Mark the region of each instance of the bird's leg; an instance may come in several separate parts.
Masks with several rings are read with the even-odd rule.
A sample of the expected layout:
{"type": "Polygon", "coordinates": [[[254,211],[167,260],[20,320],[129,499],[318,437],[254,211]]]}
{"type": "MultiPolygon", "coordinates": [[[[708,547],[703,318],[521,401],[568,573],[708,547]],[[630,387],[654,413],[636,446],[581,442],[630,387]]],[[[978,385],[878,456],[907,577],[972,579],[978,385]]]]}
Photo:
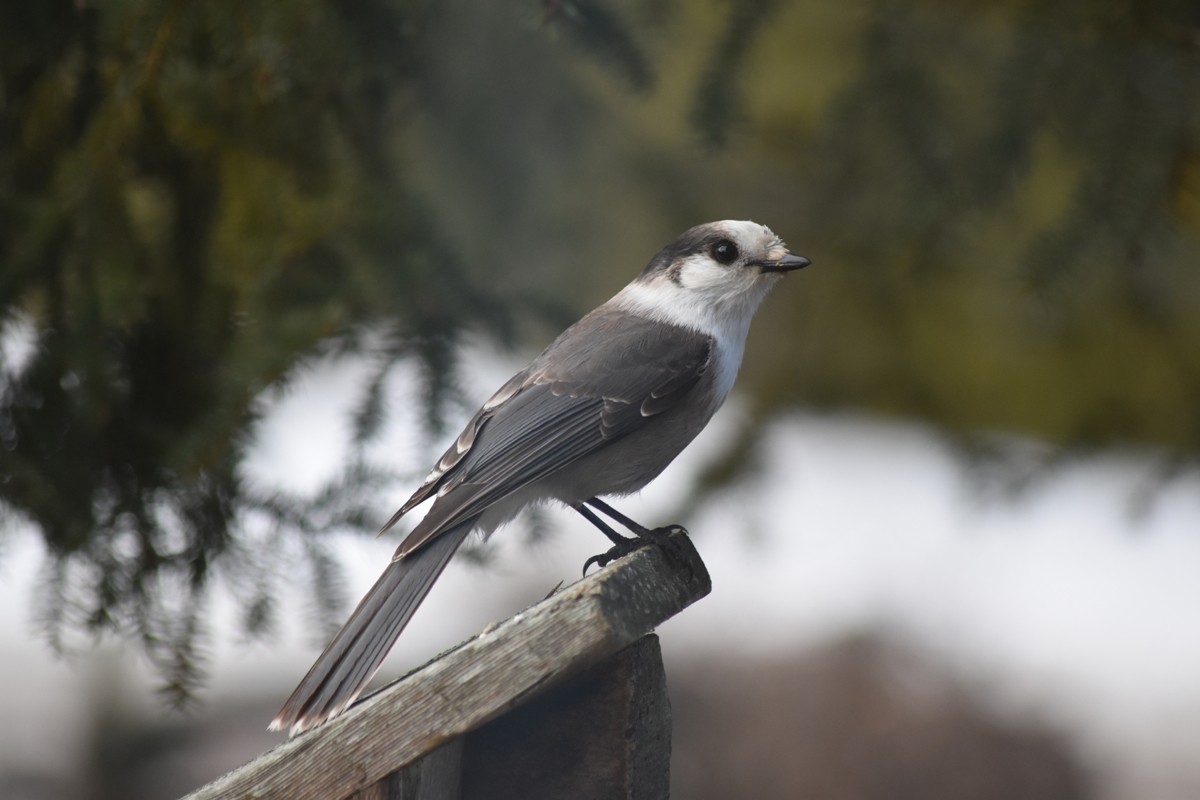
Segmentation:
{"type": "Polygon", "coordinates": [[[583,503],[574,503],[570,506],[578,512],[602,532],[608,538],[613,542],[613,547],[604,553],[589,558],[582,568],[585,576],[588,568],[594,563],[602,568],[613,560],[632,552],[642,545],[641,539],[622,536],[583,503]]]}
{"type": "Polygon", "coordinates": [[[653,529],[649,529],[626,516],[595,496],[579,504],[572,504],[574,508],[603,532],[614,542],[614,547],[604,553],[591,557],[584,564],[584,574],[593,562],[601,567],[647,544],[653,544],[672,553],[679,554],[680,550],[675,541],[670,538],[674,533],[687,533],[686,529],[676,524],[653,529]],[[589,505],[597,509],[635,534],[635,538],[626,538],[621,536],[589,509],[589,505]]]}
{"type": "Polygon", "coordinates": [[[572,503],[571,507],[579,513],[596,527],[618,547],[626,545],[632,540],[619,534],[609,525],[583,503],[572,503]]]}
{"type": "Polygon", "coordinates": [[[640,538],[660,542],[665,537],[678,532],[687,533],[686,529],[678,525],[670,525],[652,529],[648,529],[615,509],[611,506],[598,498],[594,497],[583,502],[597,509],[635,534],[640,538]]]}

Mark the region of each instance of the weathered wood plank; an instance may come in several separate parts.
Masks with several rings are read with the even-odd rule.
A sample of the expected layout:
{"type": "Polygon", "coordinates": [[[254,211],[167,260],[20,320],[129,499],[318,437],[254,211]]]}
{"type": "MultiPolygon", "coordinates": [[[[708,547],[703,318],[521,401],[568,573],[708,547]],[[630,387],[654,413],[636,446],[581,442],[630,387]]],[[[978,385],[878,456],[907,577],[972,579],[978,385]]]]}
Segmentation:
{"type": "Polygon", "coordinates": [[[460,737],[437,748],[406,767],[351,795],[351,800],[460,800],[463,769],[464,738],[460,737]]]}
{"type": "Polygon", "coordinates": [[[223,798],[273,798],[334,800],[347,797],[523,702],[526,698],[616,653],[705,594],[712,588],[706,569],[686,536],[677,536],[682,556],[668,557],[656,548],[643,548],[576,583],[468,641],[358,704],[336,719],[279,746],[246,765],[188,795],[188,800],[223,798]]]}
{"type": "Polygon", "coordinates": [[[466,735],[462,763],[461,800],[528,800],[532,798],[579,798],[635,800],[665,800],[669,795],[671,721],[665,673],[657,637],[651,633],[615,655],[466,735]]]}

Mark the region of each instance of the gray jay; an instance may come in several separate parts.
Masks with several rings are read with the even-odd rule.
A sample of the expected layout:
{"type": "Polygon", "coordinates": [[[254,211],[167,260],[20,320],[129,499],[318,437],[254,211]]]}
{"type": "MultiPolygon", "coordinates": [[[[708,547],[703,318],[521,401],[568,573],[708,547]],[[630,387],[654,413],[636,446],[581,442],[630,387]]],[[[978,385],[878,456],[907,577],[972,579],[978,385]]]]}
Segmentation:
{"type": "Polygon", "coordinates": [[[397,549],[390,563],[272,721],[270,728],[298,733],[338,715],[358,697],[456,550],[472,531],[487,536],[529,505],[553,499],[577,510],[617,543],[611,552],[594,560],[600,564],[647,541],[661,541],[671,527],[648,530],[610,508],[600,497],[633,493],[648,484],[695,438],[722,404],[736,379],[752,315],[785,273],[809,265],[809,259],[789,253],[781,239],[766,227],[749,221],[722,221],[695,226],[660,251],[628,286],[566,330],[526,368],[515,375],[484,403],[412,496],[382,528],[386,531],[411,509],[432,497],[432,506],[397,549]],[[631,530],[637,536],[628,540],[613,531],[596,510],[631,530]]]}

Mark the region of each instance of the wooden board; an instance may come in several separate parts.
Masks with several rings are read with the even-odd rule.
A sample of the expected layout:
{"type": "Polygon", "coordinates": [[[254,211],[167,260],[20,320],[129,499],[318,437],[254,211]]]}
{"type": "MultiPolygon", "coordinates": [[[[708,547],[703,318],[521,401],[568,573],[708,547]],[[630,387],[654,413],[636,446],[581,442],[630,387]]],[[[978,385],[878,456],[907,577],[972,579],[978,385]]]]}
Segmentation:
{"type": "MultiPolygon", "coordinates": [[[[369,787],[569,677],[616,654],[711,590],[708,572],[687,537],[679,535],[679,553],[668,556],[654,546],[639,550],[480,634],[349,709],[344,715],[278,746],[257,759],[188,795],[188,800],[220,798],[287,798],[291,800],[337,800],[369,787]]],[[[447,757],[459,757],[451,747],[447,757]]]]}

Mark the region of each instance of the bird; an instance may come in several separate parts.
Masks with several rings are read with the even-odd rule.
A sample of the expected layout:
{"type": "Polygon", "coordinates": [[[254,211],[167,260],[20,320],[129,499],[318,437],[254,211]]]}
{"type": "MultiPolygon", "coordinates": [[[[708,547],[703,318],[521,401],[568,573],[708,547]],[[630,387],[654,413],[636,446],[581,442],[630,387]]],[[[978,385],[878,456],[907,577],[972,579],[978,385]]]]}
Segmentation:
{"type": "Polygon", "coordinates": [[[661,544],[677,526],[649,529],[624,516],[601,498],[635,493],[660,474],[707,424],[729,394],[739,370],[751,320],[763,300],[788,272],[811,265],[808,258],[792,253],[768,227],[751,221],[724,220],[693,226],[660,250],[632,282],[559,335],[543,352],[485,401],[413,494],[379,531],[384,534],[412,509],[432,498],[432,505],[399,546],[385,569],[270,723],[269,729],[299,734],[342,713],[360,695],[457,549],[473,531],[488,536],[528,506],[554,500],[579,512],[614,542],[614,549],[587,562],[600,564],[651,541],[661,544]],[[632,539],[616,532],[599,514],[630,530],[632,539]]]}

